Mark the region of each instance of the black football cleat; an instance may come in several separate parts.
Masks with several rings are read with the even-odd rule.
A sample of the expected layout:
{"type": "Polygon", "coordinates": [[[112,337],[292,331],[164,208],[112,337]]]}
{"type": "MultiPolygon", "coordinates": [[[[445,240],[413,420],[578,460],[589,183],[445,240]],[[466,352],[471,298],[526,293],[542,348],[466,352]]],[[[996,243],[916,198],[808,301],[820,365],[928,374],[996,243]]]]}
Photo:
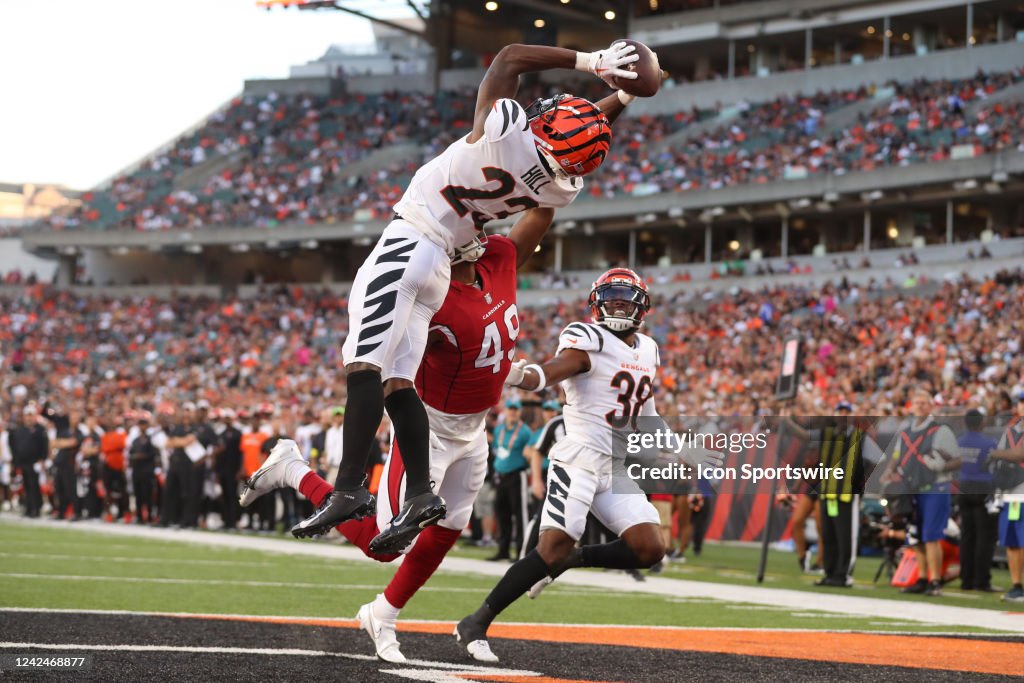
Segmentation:
{"type": "Polygon", "coordinates": [[[297,538],[306,538],[323,535],[339,524],[351,520],[360,520],[367,516],[374,515],[376,510],[376,502],[373,496],[363,487],[350,490],[335,490],[328,494],[313,515],[293,526],[290,532],[297,538]]]}
{"type": "Polygon", "coordinates": [[[376,554],[392,554],[401,552],[428,526],[435,524],[446,516],[446,503],[442,498],[431,492],[426,492],[407,500],[398,515],[394,517],[385,529],[372,540],[369,545],[370,551],[376,554]]]}
{"type": "Polygon", "coordinates": [[[453,633],[458,644],[467,652],[468,656],[477,661],[488,663],[495,663],[499,661],[498,657],[491,651],[486,634],[486,630],[471,615],[462,619],[456,626],[453,633]]]}

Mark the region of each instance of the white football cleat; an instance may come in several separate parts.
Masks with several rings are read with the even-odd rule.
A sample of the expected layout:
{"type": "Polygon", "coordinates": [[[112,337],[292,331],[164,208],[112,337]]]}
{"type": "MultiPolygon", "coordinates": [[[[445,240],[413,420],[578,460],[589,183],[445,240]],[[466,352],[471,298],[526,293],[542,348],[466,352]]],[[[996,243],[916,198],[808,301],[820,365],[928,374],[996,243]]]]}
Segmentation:
{"type": "Polygon", "coordinates": [[[281,439],[274,447],[264,463],[245,481],[243,491],[238,501],[242,507],[247,507],[262,495],[275,489],[287,486],[285,476],[288,465],[296,461],[306,463],[295,441],[288,439],[281,439]]]}
{"type": "Polygon", "coordinates": [[[405,663],[408,659],[401,653],[393,622],[389,624],[373,615],[373,602],[361,606],[356,616],[362,629],[367,632],[375,646],[376,653],[381,660],[392,663],[405,663]]]}
{"type": "Polygon", "coordinates": [[[536,599],[547,586],[551,584],[554,580],[551,576],[546,576],[534,584],[529,590],[527,594],[530,599],[536,599]]]}
{"type": "Polygon", "coordinates": [[[462,646],[470,657],[476,661],[488,663],[496,663],[500,660],[491,650],[488,642],[485,637],[487,633],[473,620],[472,616],[468,616],[457,624],[453,633],[458,644],[462,646]]]}

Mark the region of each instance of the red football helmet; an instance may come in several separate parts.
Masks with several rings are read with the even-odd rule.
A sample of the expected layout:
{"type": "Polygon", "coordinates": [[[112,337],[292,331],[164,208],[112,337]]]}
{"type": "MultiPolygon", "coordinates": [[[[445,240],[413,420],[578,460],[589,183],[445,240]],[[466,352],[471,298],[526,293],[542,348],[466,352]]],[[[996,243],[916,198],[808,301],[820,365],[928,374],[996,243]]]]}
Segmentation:
{"type": "Polygon", "coordinates": [[[553,172],[568,176],[583,176],[596,170],[606,158],[612,138],[610,125],[606,116],[591,101],[575,96],[563,94],[549,99],[540,99],[529,106],[527,112],[539,151],[553,172]]]}
{"type": "Polygon", "coordinates": [[[613,268],[601,275],[594,283],[588,299],[594,321],[611,331],[619,333],[636,331],[642,326],[644,317],[650,309],[650,299],[646,283],[633,271],[626,268],[613,268]],[[631,303],[633,308],[620,312],[607,310],[607,304],[614,301],[631,303]]]}

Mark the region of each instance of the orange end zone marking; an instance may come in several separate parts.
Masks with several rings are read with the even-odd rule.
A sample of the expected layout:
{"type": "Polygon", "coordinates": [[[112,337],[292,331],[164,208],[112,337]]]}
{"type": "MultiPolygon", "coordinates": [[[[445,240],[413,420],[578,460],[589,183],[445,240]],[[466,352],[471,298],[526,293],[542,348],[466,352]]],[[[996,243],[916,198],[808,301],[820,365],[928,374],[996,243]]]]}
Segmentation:
{"type": "MultiPolygon", "coordinates": [[[[529,625],[493,624],[489,632],[491,637],[522,640],[722,653],[727,654],[819,661],[998,674],[1024,670],[1024,644],[961,638],[822,632],[815,633],[762,630],[735,631],[632,627],[628,628],[533,624],[529,625]]],[[[345,628],[360,628],[355,620],[253,616],[249,617],[206,615],[187,616],[175,615],[183,618],[216,619],[345,628]]],[[[454,624],[407,621],[399,623],[398,630],[403,632],[450,635],[454,624]]],[[[564,683],[554,679],[546,679],[554,683],[564,683]]]]}

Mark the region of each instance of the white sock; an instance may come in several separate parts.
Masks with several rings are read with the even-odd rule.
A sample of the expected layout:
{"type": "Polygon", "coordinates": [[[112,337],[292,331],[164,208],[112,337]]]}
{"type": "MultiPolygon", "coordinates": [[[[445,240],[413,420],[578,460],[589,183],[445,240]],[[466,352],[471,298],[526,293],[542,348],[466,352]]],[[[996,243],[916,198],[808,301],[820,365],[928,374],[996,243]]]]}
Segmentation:
{"type": "Polygon", "coordinates": [[[299,460],[294,460],[286,464],[284,475],[285,484],[297,491],[303,478],[312,471],[306,462],[299,460]]]}
{"type": "Polygon", "coordinates": [[[376,618],[382,622],[392,625],[395,623],[402,609],[395,607],[389,603],[383,593],[377,595],[371,606],[376,618]]]}

